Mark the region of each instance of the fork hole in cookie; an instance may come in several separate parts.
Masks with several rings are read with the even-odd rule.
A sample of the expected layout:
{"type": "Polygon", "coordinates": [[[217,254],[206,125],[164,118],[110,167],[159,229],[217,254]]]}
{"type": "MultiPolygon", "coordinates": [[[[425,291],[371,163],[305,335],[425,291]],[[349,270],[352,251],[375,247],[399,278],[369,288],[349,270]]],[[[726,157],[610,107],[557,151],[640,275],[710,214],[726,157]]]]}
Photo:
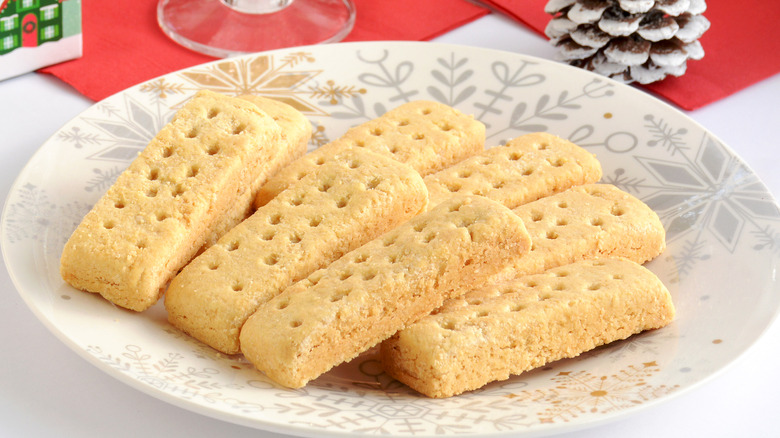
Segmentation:
{"type": "Polygon", "coordinates": [[[520,160],[523,156],[523,154],[519,152],[515,151],[513,151],[508,155],[508,159],[512,161],[516,161],[520,160]]]}
{"type": "Polygon", "coordinates": [[[279,261],[279,256],[280,255],[274,253],[267,255],[264,259],[264,263],[269,266],[273,266],[277,264],[279,261]]]}
{"type": "Polygon", "coordinates": [[[188,170],[187,177],[195,177],[198,175],[199,171],[199,166],[197,165],[192,165],[188,170]]]}
{"type": "Polygon", "coordinates": [[[227,251],[234,251],[238,249],[239,247],[239,242],[237,241],[231,241],[226,247],[227,251]]]}
{"type": "Polygon", "coordinates": [[[505,181],[498,181],[494,183],[493,182],[492,187],[495,189],[500,189],[504,187],[506,183],[505,181]]]}
{"type": "Polygon", "coordinates": [[[169,215],[167,213],[163,212],[158,212],[157,211],[156,216],[157,221],[163,221],[168,218],[169,218],[169,215]]]}
{"type": "Polygon", "coordinates": [[[173,154],[173,149],[170,147],[164,147],[162,151],[162,157],[165,158],[171,157],[173,154]]]}
{"type": "Polygon", "coordinates": [[[459,191],[462,187],[460,184],[456,183],[448,182],[450,183],[446,183],[446,186],[449,191],[454,193],[459,191]]]}
{"type": "Polygon", "coordinates": [[[239,124],[235,127],[234,128],[232,132],[233,135],[238,135],[245,131],[247,129],[246,125],[242,123],[243,124],[239,124]]]}
{"type": "Polygon", "coordinates": [[[466,169],[459,171],[457,175],[460,178],[468,178],[472,175],[472,171],[467,169],[466,169]]]}
{"type": "Polygon", "coordinates": [[[300,235],[296,233],[289,235],[289,239],[290,243],[295,244],[296,244],[300,243],[302,239],[300,235]]]}
{"type": "Polygon", "coordinates": [[[455,324],[453,321],[449,320],[444,320],[439,323],[440,327],[446,330],[454,330],[455,328],[455,324]]]}
{"type": "Polygon", "coordinates": [[[545,237],[550,240],[554,240],[558,238],[559,236],[557,232],[553,231],[548,231],[545,237]]]}
{"type": "Polygon", "coordinates": [[[149,197],[156,197],[158,193],[157,188],[149,188],[145,193],[146,196],[149,197]]]}
{"type": "Polygon", "coordinates": [[[425,135],[422,133],[416,133],[412,135],[412,138],[415,140],[423,140],[425,139],[425,135]]]}
{"type": "Polygon", "coordinates": [[[232,285],[232,290],[236,292],[239,292],[243,290],[244,288],[242,283],[238,282],[234,282],[232,285]]]}
{"type": "Polygon", "coordinates": [[[208,155],[212,155],[211,156],[218,154],[216,153],[219,153],[220,149],[219,145],[215,144],[210,145],[207,150],[208,155]]]}
{"type": "Polygon", "coordinates": [[[490,313],[486,310],[481,310],[476,313],[476,317],[487,317],[489,314],[490,313]]]}
{"type": "Polygon", "coordinates": [[[539,212],[532,212],[531,216],[531,220],[534,222],[538,222],[542,220],[544,217],[543,213],[539,212]]]}
{"type": "Polygon", "coordinates": [[[283,310],[289,306],[289,300],[285,299],[280,299],[278,303],[276,305],[276,309],[279,310],[283,310]]]}
{"type": "Polygon", "coordinates": [[[158,179],[159,177],[159,169],[155,168],[151,168],[147,176],[148,180],[152,180],[153,181],[158,179]]]}
{"type": "Polygon", "coordinates": [[[108,220],[103,223],[103,227],[106,229],[112,229],[116,226],[115,225],[114,221],[108,220]]]}
{"type": "Polygon", "coordinates": [[[176,184],[173,189],[172,192],[172,196],[175,197],[181,196],[185,191],[184,185],[180,184],[176,184]]]}
{"type": "Polygon", "coordinates": [[[333,185],[329,182],[323,182],[319,184],[318,189],[321,192],[327,192],[332,186],[333,185]]]}
{"type": "Polygon", "coordinates": [[[193,127],[185,134],[186,138],[188,138],[192,139],[197,137],[199,133],[199,131],[197,127],[193,127]]]}
{"type": "Polygon", "coordinates": [[[218,269],[220,265],[219,262],[215,261],[211,261],[208,265],[208,269],[213,271],[218,269]]]}
{"type": "Polygon", "coordinates": [[[369,189],[374,189],[380,184],[381,180],[382,179],[376,178],[374,178],[368,182],[366,186],[368,190],[369,189]]]}
{"type": "Polygon", "coordinates": [[[548,149],[549,146],[548,143],[544,142],[537,144],[536,147],[537,150],[544,150],[548,149]]]}
{"type": "Polygon", "coordinates": [[[119,200],[118,200],[114,202],[114,207],[118,209],[122,209],[125,207],[125,203],[123,201],[119,200]]]}
{"type": "Polygon", "coordinates": [[[590,224],[594,226],[600,227],[604,225],[604,221],[600,218],[593,218],[590,220],[590,224]]]}
{"type": "Polygon", "coordinates": [[[297,328],[301,326],[302,325],[302,321],[298,320],[294,320],[290,322],[290,327],[293,328],[297,328]]]}
{"type": "Polygon", "coordinates": [[[613,206],[611,209],[611,213],[612,215],[617,217],[621,216],[626,213],[625,212],[623,208],[619,206],[613,206]]]}
{"type": "Polygon", "coordinates": [[[595,291],[601,289],[602,285],[599,283],[593,283],[588,286],[588,290],[593,291],[595,291]]]}
{"type": "Polygon", "coordinates": [[[383,134],[383,130],[381,128],[377,127],[370,129],[370,134],[374,136],[380,136],[383,134]]]}
{"type": "Polygon", "coordinates": [[[454,128],[449,123],[445,122],[438,125],[440,129],[441,130],[445,132],[451,131],[454,128]]]}
{"type": "Polygon", "coordinates": [[[534,169],[529,167],[527,168],[525,168],[522,173],[522,176],[529,176],[533,174],[534,173],[534,169]]]}
{"type": "Polygon", "coordinates": [[[432,113],[432,110],[428,108],[425,108],[421,110],[421,114],[424,115],[428,115],[432,113]]]}
{"type": "Polygon", "coordinates": [[[260,236],[262,240],[267,241],[272,241],[275,236],[275,231],[273,230],[265,230],[260,236]]]}
{"type": "Polygon", "coordinates": [[[215,108],[211,108],[208,113],[207,116],[208,119],[212,119],[216,117],[220,112],[219,109],[215,108]]]}
{"type": "Polygon", "coordinates": [[[386,238],[385,238],[383,242],[383,246],[386,247],[388,247],[394,244],[395,242],[396,237],[394,236],[390,236],[386,238]]]}
{"type": "Polygon", "coordinates": [[[568,220],[564,218],[558,218],[556,221],[556,226],[564,226],[568,225],[568,220]]]}
{"type": "Polygon", "coordinates": [[[281,221],[281,215],[279,214],[274,214],[270,216],[269,215],[268,222],[269,224],[274,225],[278,225],[281,221]]]}
{"type": "Polygon", "coordinates": [[[365,281],[367,281],[371,280],[376,277],[377,273],[376,271],[372,270],[371,271],[367,271],[363,273],[362,274],[362,279],[365,281]]]}
{"type": "Polygon", "coordinates": [[[314,217],[316,218],[312,218],[309,222],[309,226],[315,228],[313,227],[318,227],[321,223],[322,219],[318,217],[314,217]]]}
{"type": "Polygon", "coordinates": [[[409,120],[407,119],[405,119],[398,122],[398,126],[405,126],[409,125],[409,120]]]}
{"type": "Polygon", "coordinates": [[[558,157],[560,158],[552,159],[547,159],[548,163],[553,167],[561,167],[566,164],[566,162],[565,158],[564,158],[558,157]]]}
{"type": "Polygon", "coordinates": [[[516,303],[512,303],[514,304],[510,305],[508,310],[511,312],[517,312],[523,310],[526,306],[522,304],[516,303]]]}
{"type": "Polygon", "coordinates": [[[298,196],[290,200],[290,205],[293,206],[298,206],[302,204],[303,202],[303,201],[302,197],[298,196]]]}
{"type": "Polygon", "coordinates": [[[340,199],[339,199],[337,203],[336,204],[337,208],[342,208],[346,207],[349,201],[349,197],[345,197],[340,199]]]}
{"type": "Polygon", "coordinates": [[[318,166],[320,166],[324,164],[326,160],[325,159],[324,157],[319,157],[315,160],[314,164],[318,166]]]}
{"type": "Polygon", "coordinates": [[[436,237],[436,233],[432,232],[424,236],[423,241],[423,243],[429,243],[436,237]]]}

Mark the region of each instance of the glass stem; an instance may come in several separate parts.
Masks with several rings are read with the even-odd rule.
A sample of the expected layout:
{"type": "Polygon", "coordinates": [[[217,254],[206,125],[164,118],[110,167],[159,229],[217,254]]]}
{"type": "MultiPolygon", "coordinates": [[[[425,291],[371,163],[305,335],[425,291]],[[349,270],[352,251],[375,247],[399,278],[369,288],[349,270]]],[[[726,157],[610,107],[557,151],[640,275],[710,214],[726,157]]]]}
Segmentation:
{"type": "Polygon", "coordinates": [[[291,4],[293,0],[220,0],[227,6],[239,12],[253,14],[266,14],[275,12],[285,8],[291,4]]]}

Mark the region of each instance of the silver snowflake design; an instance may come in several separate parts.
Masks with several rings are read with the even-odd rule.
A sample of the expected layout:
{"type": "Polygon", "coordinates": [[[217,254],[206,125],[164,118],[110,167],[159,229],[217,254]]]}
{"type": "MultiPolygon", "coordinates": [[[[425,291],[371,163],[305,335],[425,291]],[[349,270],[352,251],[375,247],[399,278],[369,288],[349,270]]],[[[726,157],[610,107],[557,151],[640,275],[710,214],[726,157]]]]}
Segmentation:
{"type": "Polygon", "coordinates": [[[780,251],[780,236],[776,235],[763,223],[780,219],[780,212],[757,177],[736,157],[728,152],[724,145],[705,132],[697,148],[690,148],[682,137],[686,132],[646,115],[651,131],[655,134],[651,146],[663,147],[671,157],[667,159],[639,156],[634,157],[653,179],[632,177],[622,168],[615,169],[611,175],[605,175],[605,181],[616,185],[629,192],[641,193],[642,200],[657,213],[667,229],[667,242],[680,242],[682,249],[676,258],[681,277],[688,273],[696,262],[709,258],[707,241],[712,238],[728,251],[733,252],[746,229],[751,228],[760,241],[754,248],[780,251]]]}

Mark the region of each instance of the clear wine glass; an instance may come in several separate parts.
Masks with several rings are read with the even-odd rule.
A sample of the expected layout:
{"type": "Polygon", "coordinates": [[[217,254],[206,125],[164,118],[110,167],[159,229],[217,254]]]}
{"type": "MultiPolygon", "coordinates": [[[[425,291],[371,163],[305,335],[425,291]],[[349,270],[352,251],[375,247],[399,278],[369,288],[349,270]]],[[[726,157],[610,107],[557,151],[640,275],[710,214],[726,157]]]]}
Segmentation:
{"type": "Polygon", "coordinates": [[[340,41],[351,31],[355,18],[355,8],[352,0],[159,0],[157,11],[159,25],[170,38],[188,48],[214,57],[226,57],[280,48],[340,41]]]}

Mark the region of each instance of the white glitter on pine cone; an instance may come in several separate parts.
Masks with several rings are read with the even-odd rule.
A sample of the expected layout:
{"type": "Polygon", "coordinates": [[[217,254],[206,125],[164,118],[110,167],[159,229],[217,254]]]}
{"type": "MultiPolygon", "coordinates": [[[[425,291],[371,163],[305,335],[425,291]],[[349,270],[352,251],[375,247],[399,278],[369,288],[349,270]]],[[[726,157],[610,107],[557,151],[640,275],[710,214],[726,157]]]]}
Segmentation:
{"type": "Polygon", "coordinates": [[[549,0],[544,11],[553,16],[545,31],[553,44],[557,46],[560,59],[574,65],[590,70],[626,83],[636,82],[644,84],[660,80],[670,75],[677,76],[684,74],[687,68],[687,61],[701,59],[705,54],[698,40],[709,28],[710,22],[701,14],[706,11],[706,0],[549,0]]]}

